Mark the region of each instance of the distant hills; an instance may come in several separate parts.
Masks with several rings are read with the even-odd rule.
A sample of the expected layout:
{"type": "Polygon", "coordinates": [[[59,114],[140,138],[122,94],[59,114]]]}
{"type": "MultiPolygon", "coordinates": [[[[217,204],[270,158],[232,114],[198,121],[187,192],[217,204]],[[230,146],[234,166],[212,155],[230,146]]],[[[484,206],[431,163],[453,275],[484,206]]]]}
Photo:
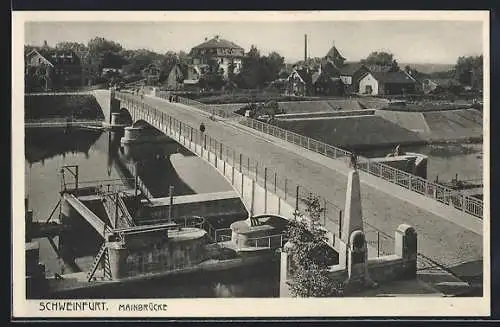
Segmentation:
{"type": "Polygon", "coordinates": [[[440,64],[426,63],[424,64],[420,63],[416,64],[410,63],[398,63],[400,68],[404,68],[407,65],[414,69],[415,69],[420,72],[425,74],[429,74],[437,72],[443,72],[451,70],[454,68],[454,64],[440,64]]]}

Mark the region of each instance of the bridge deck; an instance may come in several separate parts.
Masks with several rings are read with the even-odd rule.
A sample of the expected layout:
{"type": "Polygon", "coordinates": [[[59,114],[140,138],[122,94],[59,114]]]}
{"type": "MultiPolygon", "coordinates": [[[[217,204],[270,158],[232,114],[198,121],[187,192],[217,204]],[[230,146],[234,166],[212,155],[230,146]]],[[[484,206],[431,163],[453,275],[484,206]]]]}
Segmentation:
{"type": "MultiPolygon", "coordinates": [[[[205,202],[209,202],[219,200],[235,199],[239,199],[238,193],[234,191],[229,191],[225,192],[203,193],[190,195],[176,196],[173,197],[173,203],[177,205],[179,204],[194,203],[205,202]]],[[[160,206],[169,205],[170,199],[169,197],[164,197],[160,198],[155,198],[149,199],[150,206],[160,206]]],[[[149,201],[143,200],[143,203],[147,203],[149,201]]]]}
{"type": "MultiPolygon", "coordinates": [[[[449,208],[441,204],[370,175],[361,172],[363,210],[365,221],[386,233],[393,235],[398,225],[404,223],[414,226],[419,235],[419,252],[448,267],[464,262],[482,260],[482,222],[478,219],[449,208]]],[[[223,143],[271,168],[282,176],[289,176],[295,183],[305,186],[340,207],[344,206],[348,166],[343,162],[327,158],[284,141],[248,128],[234,122],[208,120],[208,114],[194,108],[178,103],[170,103],[162,99],[145,96],[144,102],[154,106],[168,114],[196,128],[203,121],[206,127],[206,133],[214,137],[223,143]]]]}

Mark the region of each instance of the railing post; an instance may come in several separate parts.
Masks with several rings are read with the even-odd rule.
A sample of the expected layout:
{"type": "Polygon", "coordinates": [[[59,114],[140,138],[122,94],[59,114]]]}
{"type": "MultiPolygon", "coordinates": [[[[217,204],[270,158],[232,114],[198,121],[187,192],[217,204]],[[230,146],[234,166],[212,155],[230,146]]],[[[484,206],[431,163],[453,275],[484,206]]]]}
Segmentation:
{"type": "Polygon", "coordinates": [[[377,231],[377,257],[380,257],[380,233],[381,232],[377,231]]]}
{"type": "Polygon", "coordinates": [[[297,184],[296,191],[296,203],[295,208],[297,212],[299,209],[299,190],[300,186],[298,185],[297,184]]]}
{"type": "Polygon", "coordinates": [[[326,212],[327,202],[325,198],[324,200],[323,214],[324,222],[324,226],[326,226],[326,212]]]}
{"type": "Polygon", "coordinates": [[[268,168],[266,166],[264,169],[264,189],[267,190],[267,172],[268,168]]]}
{"type": "Polygon", "coordinates": [[[277,193],[277,174],[275,171],[274,176],[274,192],[277,193]]]}
{"type": "Polygon", "coordinates": [[[223,146],[221,142],[220,145],[220,152],[219,159],[222,159],[223,153],[223,146]]]}
{"type": "Polygon", "coordinates": [[[242,171],[242,155],[240,152],[239,157],[239,170],[241,174],[242,171]]]}
{"type": "Polygon", "coordinates": [[[339,210],[339,228],[338,233],[340,239],[342,236],[342,225],[343,223],[342,210],[339,210]]]}
{"type": "Polygon", "coordinates": [[[285,201],[287,198],[287,178],[285,177],[284,191],[285,195],[285,201]]]}

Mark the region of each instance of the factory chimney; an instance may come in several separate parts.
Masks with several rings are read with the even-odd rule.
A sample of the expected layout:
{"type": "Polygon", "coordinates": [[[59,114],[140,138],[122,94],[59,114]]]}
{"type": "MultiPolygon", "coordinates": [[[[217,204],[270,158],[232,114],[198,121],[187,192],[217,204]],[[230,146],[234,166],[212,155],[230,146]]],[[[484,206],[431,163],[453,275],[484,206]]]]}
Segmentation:
{"type": "Polygon", "coordinates": [[[304,63],[306,63],[307,59],[307,34],[305,34],[304,37],[304,63]]]}

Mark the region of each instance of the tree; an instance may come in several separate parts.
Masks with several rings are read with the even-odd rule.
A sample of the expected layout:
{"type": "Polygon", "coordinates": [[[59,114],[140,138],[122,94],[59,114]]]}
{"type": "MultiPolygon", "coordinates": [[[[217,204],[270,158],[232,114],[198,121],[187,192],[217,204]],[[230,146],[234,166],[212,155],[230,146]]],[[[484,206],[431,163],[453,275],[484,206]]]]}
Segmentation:
{"type": "Polygon", "coordinates": [[[123,50],[122,46],[118,43],[113,41],[108,40],[102,37],[95,37],[90,40],[89,40],[87,45],[90,52],[93,53],[104,53],[108,52],[117,53],[123,50]]]}
{"type": "Polygon", "coordinates": [[[394,58],[394,55],[391,53],[382,51],[380,52],[375,51],[375,52],[370,53],[366,59],[361,60],[362,64],[378,66],[383,67],[390,67],[392,72],[393,71],[398,71],[399,67],[397,62],[394,58]]]}
{"type": "Polygon", "coordinates": [[[55,47],[56,49],[61,50],[68,50],[76,52],[83,50],[88,50],[86,45],[82,43],[74,42],[58,42],[55,47]]]}
{"type": "Polygon", "coordinates": [[[479,56],[472,56],[466,57],[462,56],[458,58],[455,67],[455,77],[461,84],[473,87],[475,89],[482,89],[483,63],[483,56],[481,55],[479,56]]]}
{"type": "Polygon", "coordinates": [[[274,80],[278,77],[280,71],[284,66],[284,58],[276,52],[272,52],[267,56],[261,56],[259,50],[253,45],[245,58],[243,59],[241,71],[237,79],[239,83],[249,88],[253,88],[262,87],[266,84],[274,80]]]}
{"type": "Polygon", "coordinates": [[[325,209],[321,207],[319,198],[312,195],[310,195],[304,200],[307,206],[306,213],[311,219],[305,219],[302,213],[296,212],[293,219],[289,224],[286,233],[290,245],[289,250],[292,270],[291,275],[291,280],[287,282],[290,288],[291,294],[296,297],[332,297],[341,295],[341,285],[332,279],[328,269],[331,261],[325,242],[327,239],[325,230],[321,228],[320,221],[321,215],[325,209]]]}

